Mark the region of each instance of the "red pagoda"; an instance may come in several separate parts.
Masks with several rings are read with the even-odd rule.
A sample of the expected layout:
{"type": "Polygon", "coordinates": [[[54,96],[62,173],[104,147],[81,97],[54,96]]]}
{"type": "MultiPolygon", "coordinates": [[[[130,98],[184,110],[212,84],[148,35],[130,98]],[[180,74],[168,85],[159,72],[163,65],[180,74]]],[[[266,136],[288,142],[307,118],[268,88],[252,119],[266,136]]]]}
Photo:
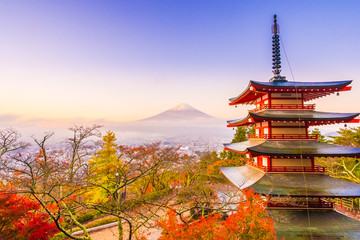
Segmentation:
{"type": "Polygon", "coordinates": [[[228,127],[254,126],[256,132],[245,142],[224,144],[226,150],[245,155],[247,164],[240,167],[224,167],[220,169],[228,179],[240,189],[247,187],[254,189],[257,193],[267,197],[268,201],[268,212],[275,222],[279,238],[286,237],[286,239],[360,239],[360,222],[350,218],[334,210],[334,205],[330,199],[360,198],[360,185],[331,177],[325,174],[325,168],[321,166],[315,166],[314,157],[360,157],[360,148],[355,148],[319,142],[317,135],[309,134],[309,127],[330,124],[359,122],[359,113],[336,113],[315,111],[315,104],[306,104],[307,101],[312,100],[332,94],[351,90],[351,80],[326,82],[304,82],[288,81],[285,77],[280,75],[281,67],[279,31],[275,14],[273,29],[273,70],[274,76],[267,82],[251,81],[245,90],[238,96],[230,99],[230,105],[245,104],[255,105],[254,109],[249,111],[248,115],[244,118],[228,121],[228,127]]]}

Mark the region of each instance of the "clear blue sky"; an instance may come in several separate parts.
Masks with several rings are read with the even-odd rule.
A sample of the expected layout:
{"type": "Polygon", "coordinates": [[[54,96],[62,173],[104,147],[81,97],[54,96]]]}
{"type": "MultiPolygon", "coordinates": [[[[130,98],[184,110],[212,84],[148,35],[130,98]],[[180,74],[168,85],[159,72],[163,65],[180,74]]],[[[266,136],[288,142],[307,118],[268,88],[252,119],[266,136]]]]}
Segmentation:
{"type": "MultiPolygon", "coordinates": [[[[140,119],[156,114],[181,102],[185,102],[216,117],[230,118],[244,116],[243,108],[237,109],[228,106],[228,99],[240,93],[247,85],[249,80],[267,81],[271,76],[271,27],[273,14],[277,13],[281,35],[296,81],[354,80],[352,93],[343,93],[340,97],[331,96],[318,102],[318,109],[327,111],[358,112],[360,108],[354,101],[359,102],[360,83],[360,1],[354,1],[211,1],[132,1],[0,1],[0,78],[2,91],[0,97],[0,115],[26,118],[47,119],[79,118],[124,121],[140,119]]],[[[282,74],[292,81],[282,45],[282,74]]]]}

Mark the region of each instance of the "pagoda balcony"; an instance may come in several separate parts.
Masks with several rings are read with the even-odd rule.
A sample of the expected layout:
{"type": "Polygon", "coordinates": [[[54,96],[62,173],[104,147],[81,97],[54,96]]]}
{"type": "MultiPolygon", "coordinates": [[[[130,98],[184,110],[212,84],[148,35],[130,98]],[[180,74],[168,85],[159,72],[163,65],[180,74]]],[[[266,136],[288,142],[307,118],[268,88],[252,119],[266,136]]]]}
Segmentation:
{"type": "Polygon", "coordinates": [[[319,166],[315,165],[314,167],[308,166],[266,166],[258,165],[255,163],[249,161],[245,162],[249,165],[254,167],[262,171],[272,173],[279,173],[290,172],[294,173],[298,172],[301,173],[305,172],[318,173],[325,173],[326,168],[322,166],[319,166]]]}
{"type": "Polygon", "coordinates": [[[259,135],[255,134],[251,134],[253,135],[248,135],[248,138],[251,139],[265,139],[284,140],[303,140],[301,139],[310,140],[317,140],[319,136],[319,134],[263,134],[259,135]]]}
{"type": "Polygon", "coordinates": [[[249,110],[249,112],[256,112],[267,109],[289,109],[294,110],[298,109],[305,110],[314,110],[315,108],[315,104],[278,104],[274,104],[268,105],[270,104],[265,104],[252,110],[249,110]]]}
{"type": "Polygon", "coordinates": [[[327,201],[321,199],[319,202],[310,202],[312,201],[306,202],[289,203],[285,202],[267,202],[267,207],[270,208],[322,208],[333,209],[334,207],[334,203],[327,201]]]}
{"type": "Polygon", "coordinates": [[[326,169],[325,167],[319,166],[310,167],[294,166],[273,166],[269,167],[265,167],[267,172],[317,172],[324,173],[326,169]]]}

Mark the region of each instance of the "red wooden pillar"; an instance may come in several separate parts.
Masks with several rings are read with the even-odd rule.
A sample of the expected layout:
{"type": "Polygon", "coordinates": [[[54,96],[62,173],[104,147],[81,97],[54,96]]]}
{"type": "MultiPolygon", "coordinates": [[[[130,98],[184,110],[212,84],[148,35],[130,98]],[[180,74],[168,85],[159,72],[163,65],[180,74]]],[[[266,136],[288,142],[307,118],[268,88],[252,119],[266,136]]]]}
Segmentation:
{"type": "Polygon", "coordinates": [[[311,157],[311,168],[314,172],[315,165],[314,164],[314,157],[311,157]]]}
{"type": "Polygon", "coordinates": [[[304,96],[302,92],[301,95],[301,99],[302,103],[301,104],[303,109],[304,107],[304,96]]]}
{"type": "Polygon", "coordinates": [[[270,156],[267,156],[267,166],[269,171],[272,171],[272,164],[270,158],[270,156]]]}
{"type": "Polygon", "coordinates": [[[269,92],[268,95],[268,109],[271,109],[272,108],[271,103],[272,105],[271,100],[271,92],[269,92]]]}

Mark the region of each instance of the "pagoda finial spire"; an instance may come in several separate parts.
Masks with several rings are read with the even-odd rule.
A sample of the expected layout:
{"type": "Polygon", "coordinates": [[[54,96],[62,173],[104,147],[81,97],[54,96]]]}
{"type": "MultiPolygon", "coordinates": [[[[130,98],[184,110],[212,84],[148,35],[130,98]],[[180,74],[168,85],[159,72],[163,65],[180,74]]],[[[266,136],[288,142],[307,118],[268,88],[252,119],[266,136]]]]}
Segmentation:
{"type": "Polygon", "coordinates": [[[272,26],[272,34],[273,32],[272,41],[272,67],[274,75],[275,76],[269,80],[272,81],[286,81],[286,79],[285,77],[280,75],[281,70],[281,66],[280,47],[280,38],[278,34],[279,34],[279,26],[277,23],[277,16],[275,13],[274,18],[274,23],[272,26]]]}
{"type": "Polygon", "coordinates": [[[281,69],[280,71],[281,66],[280,49],[280,41],[278,33],[279,33],[279,27],[277,23],[277,16],[275,13],[274,18],[274,23],[272,27],[272,34],[273,32],[272,41],[272,58],[273,72],[275,76],[280,75],[281,69]]]}

